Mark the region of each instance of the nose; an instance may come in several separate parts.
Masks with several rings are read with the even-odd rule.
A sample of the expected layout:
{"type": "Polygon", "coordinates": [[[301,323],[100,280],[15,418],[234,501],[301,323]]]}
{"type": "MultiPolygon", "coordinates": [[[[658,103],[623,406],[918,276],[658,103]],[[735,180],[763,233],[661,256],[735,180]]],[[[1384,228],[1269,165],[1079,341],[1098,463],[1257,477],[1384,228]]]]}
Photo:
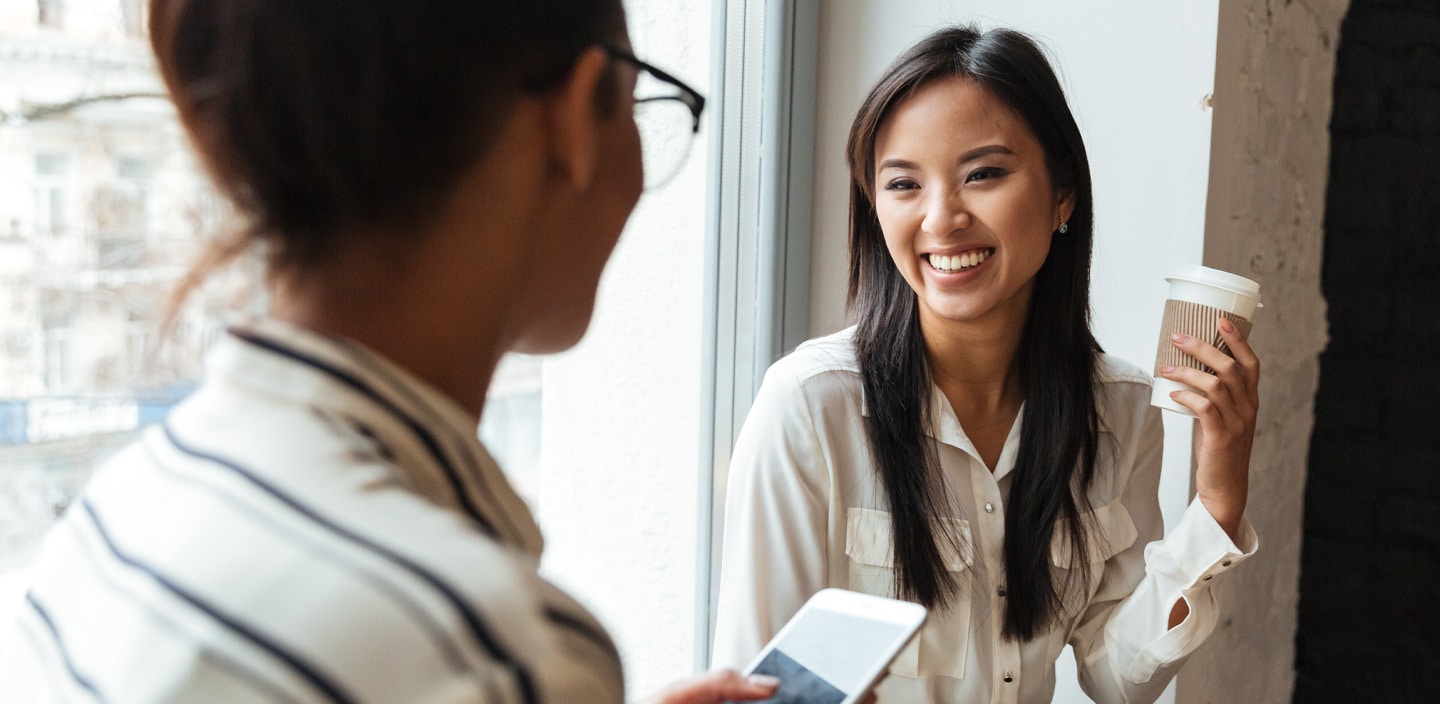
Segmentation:
{"type": "Polygon", "coordinates": [[[943,236],[957,230],[963,230],[970,226],[972,219],[961,195],[954,189],[932,189],[928,195],[922,227],[924,231],[932,235],[943,236]]]}

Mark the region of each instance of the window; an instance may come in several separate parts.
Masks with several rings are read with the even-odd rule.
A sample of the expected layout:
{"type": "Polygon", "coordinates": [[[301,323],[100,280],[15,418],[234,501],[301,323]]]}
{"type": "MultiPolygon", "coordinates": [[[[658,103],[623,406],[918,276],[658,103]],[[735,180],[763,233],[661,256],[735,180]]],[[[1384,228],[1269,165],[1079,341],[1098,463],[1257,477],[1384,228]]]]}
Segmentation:
{"type": "Polygon", "coordinates": [[[63,19],[63,0],[37,0],[38,8],[38,22],[40,26],[49,27],[60,27],[63,19]]]}
{"type": "Polygon", "coordinates": [[[195,253],[200,236],[223,219],[168,113],[145,99],[109,100],[105,97],[162,90],[142,36],[115,22],[118,16],[138,23],[140,2],[40,0],[35,25],[54,33],[41,41],[21,27],[0,29],[0,163],[21,165],[0,192],[0,220],[7,230],[0,240],[0,623],[8,623],[22,593],[27,569],[43,535],[101,460],[184,396],[199,377],[201,350],[214,333],[234,291],[247,283],[243,275],[217,281],[177,314],[176,335],[163,347],[157,341],[167,295],[195,253]],[[95,100],[75,107],[68,102],[81,97],[95,100]]]}
{"type": "Polygon", "coordinates": [[[128,35],[136,37],[142,37],[145,31],[146,3],[142,0],[120,0],[121,22],[121,28],[128,35]]]}
{"type": "Polygon", "coordinates": [[[53,237],[63,234],[70,220],[67,207],[69,187],[69,161],[66,154],[55,152],[41,152],[35,156],[35,175],[34,180],[35,202],[34,215],[36,232],[53,237]]]}

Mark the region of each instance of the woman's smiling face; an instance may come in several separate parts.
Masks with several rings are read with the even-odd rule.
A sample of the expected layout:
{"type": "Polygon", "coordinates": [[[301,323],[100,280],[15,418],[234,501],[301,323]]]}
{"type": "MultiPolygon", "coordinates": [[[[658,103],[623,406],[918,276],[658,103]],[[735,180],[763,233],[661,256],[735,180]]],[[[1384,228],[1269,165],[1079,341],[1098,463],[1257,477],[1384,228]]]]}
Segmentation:
{"type": "Polygon", "coordinates": [[[880,127],[875,143],[875,209],[892,259],[919,299],[922,325],[994,321],[1024,324],[1033,279],[1048,255],[1052,236],[1074,207],[1072,194],[1055,193],[1047,168],[1044,151],[1021,118],[990,91],[969,79],[954,77],[928,82],[892,109],[880,127]]]}

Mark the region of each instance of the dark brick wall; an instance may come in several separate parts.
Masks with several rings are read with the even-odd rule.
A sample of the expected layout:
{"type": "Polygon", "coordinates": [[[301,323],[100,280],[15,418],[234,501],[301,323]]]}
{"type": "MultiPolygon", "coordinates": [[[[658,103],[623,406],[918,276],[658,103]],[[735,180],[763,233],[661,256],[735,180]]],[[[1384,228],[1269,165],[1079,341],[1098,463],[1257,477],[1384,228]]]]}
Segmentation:
{"type": "Polygon", "coordinates": [[[1341,28],[1335,77],[1330,171],[1326,205],[1323,288],[1328,305],[1330,344],[1322,358],[1306,490],[1294,702],[1440,702],[1440,228],[1440,0],[1354,0],[1341,28]]]}

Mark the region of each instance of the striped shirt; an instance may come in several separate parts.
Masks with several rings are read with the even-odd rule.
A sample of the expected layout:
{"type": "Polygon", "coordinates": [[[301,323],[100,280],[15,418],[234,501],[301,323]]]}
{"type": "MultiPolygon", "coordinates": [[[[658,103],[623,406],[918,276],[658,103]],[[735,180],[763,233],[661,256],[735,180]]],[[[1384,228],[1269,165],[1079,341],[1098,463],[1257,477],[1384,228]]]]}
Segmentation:
{"type": "Polygon", "coordinates": [[[542,539],[530,512],[476,438],[476,422],[457,405],[410,374],[360,346],[266,321],[229,331],[210,354],[204,384],[166,419],[104,465],[47,539],[0,668],[0,700],[33,703],[57,701],[140,702],[622,702],[622,671],[614,644],[585,609],[537,575],[542,539]]]}

